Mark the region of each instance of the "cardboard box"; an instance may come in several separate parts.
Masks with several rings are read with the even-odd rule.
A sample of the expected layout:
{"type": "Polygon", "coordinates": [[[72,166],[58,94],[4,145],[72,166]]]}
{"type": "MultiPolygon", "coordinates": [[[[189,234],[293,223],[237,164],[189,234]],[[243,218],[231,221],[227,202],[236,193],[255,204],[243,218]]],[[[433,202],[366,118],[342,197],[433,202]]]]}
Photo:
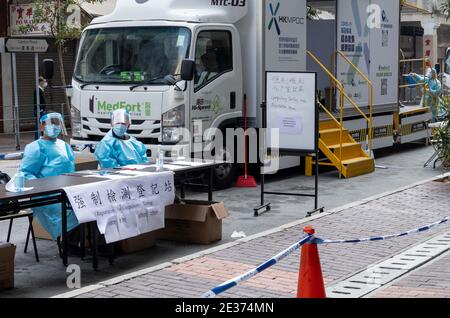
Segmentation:
{"type": "Polygon", "coordinates": [[[188,201],[184,203],[167,206],[165,212],[165,229],[159,230],[158,235],[159,239],[198,244],[210,244],[214,242],[222,240],[222,220],[228,217],[229,213],[223,202],[188,201]]]}
{"type": "Polygon", "coordinates": [[[45,240],[52,240],[52,238],[50,234],[44,229],[36,219],[33,219],[33,220],[32,224],[35,236],[37,238],[45,240]]]}
{"type": "Polygon", "coordinates": [[[0,243],[0,290],[14,288],[14,263],[16,247],[9,243],[0,243]]]}
{"type": "Polygon", "coordinates": [[[133,253],[151,248],[155,245],[156,236],[156,232],[149,232],[133,238],[127,239],[118,243],[119,249],[121,252],[126,254],[133,253]]]}
{"type": "Polygon", "coordinates": [[[87,155],[77,154],[75,158],[75,170],[77,171],[92,170],[97,170],[98,168],[99,163],[94,156],[95,155],[87,155]]]}

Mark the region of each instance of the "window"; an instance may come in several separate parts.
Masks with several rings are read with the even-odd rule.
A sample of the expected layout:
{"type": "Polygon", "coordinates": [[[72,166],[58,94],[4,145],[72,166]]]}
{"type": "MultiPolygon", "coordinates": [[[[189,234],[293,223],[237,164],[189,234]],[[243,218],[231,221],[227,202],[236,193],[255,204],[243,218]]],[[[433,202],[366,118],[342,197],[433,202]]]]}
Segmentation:
{"type": "Polygon", "coordinates": [[[195,90],[198,90],[214,80],[223,74],[232,70],[233,68],[233,53],[231,35],[230,31],[204,31],[199,33],[197,40],[195,54],[196,71],[195,78],[195,90]]]}
{"type": "Polygon", "coordinates": [[[190,32],[187,28],[173,27],[128,27],[126,28],[110,28],[92,29],[85,32],[83,36],[78,60],[74,75],[76,79],[82,82],[88,82],[116,84],[132,84],[147,83],[156,85],[165,83],[163,77],[170,74],[175,75],[180,73],[182,61],[188,56],[190,41],[190,32]]]}

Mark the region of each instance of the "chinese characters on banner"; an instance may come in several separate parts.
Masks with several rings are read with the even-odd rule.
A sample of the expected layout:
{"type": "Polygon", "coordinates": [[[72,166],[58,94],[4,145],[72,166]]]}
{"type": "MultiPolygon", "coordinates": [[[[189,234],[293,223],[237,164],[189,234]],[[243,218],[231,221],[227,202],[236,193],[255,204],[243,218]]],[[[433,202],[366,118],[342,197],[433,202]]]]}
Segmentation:
{"type": "MultiPolygon", "coordinates": [[[[55,4],[51,2],[44,5],[30,4],[12,4],[9,6],[10,28],[10,36],[43,36],[47,37],[56,32],[56,29],[52,29],[51,23],[43,22],[37,23],[36,18],[38,10],[42,10],[44,16],[51,16],[55,11],[55,4]],[[27,29],[31,27],[31,31],[27,29]]],[[[81,28],[81,11],[79,6],[75,4],[67,5],[67,7],[61,18],[65,21],[64,24],[69,28],[81,28]]]]}
{"type": "Polygon", "coordinates": [[[172,172],[164,172],[148,176],[109,181],[65,188],[66,193],[79,222],[84,223],[96,221],[101,234],[105,235],[106,242],[110,243],[133,237],[159,229],[164,228],[164,217],[165,206],[173,203],[175,197],[174,176],[172,172]]]}

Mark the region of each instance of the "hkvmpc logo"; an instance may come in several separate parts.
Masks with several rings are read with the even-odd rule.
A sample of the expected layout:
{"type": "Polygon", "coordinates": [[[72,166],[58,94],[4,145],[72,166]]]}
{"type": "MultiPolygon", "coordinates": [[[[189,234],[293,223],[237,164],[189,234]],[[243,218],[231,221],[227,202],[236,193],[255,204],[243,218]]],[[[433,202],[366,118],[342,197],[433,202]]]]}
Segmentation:
{"type": "Polygon", "coordinates": [[[275,26],[277,33],[280,37],[281,31],[280,24],[305,24],[305,19],[304,17],[294,16],[284,16],[278,15],[278,14],[280,7],[280,3],[279,1],[275,8],[273,4],[271,2],[269,5],[270,11],[272,15],[268,28],[270,30],[271,30],[275,24],[275,26]]]}
{"type": "Polygon", "coordinates": [[[280,2],[279,2],[274,11],[274,7],[272,3],[269,5],[272,16],[272,18],[269,24],[268,29],[271,30],[274,24],[278,35],[281,35],[281,31],[277,20],[277,16],[280,6],[280,2]]]}

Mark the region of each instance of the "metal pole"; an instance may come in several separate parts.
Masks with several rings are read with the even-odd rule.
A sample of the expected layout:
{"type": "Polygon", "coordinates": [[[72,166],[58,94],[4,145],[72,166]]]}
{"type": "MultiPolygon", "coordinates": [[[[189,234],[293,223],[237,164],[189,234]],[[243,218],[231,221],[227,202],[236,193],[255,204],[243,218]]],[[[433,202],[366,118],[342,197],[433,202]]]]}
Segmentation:
{"type": "Polygon", "coordinates": [[[36,112],[37,116],[36,120],[37,126],[36,124],[37,130],[37,132],[35,132],[35,136],[39,136],[40,115],[40,94],[39,89],[40,91],[39,84],[39,58],[38,53],[35,53],[35,74],[36,82],[35,80],[36,92],[36,112]]]}
{"type": "MultiPolygon", "coordinates": [[[[435,109],[436,113],[436,121],[438,121],[439,115],[439,83],[437,78],[437,76],[435,80],[436,90],[436,111],[435,109]]],[[[441,88],[442,90],[442,85],[441,88]]]]}
{"type": "Polygon", "coordinates": [[[262,105],[263,127],[263,134],[262,138],[264,138],[264,144],[263,142],[264,152],[264,156],[262,160],[261,168],[261,205],[262,207],[265,203],[265,161],[267,156],[266,139],[267,122],[267,108],[266,103],[265,101],[262,105]]]}
{"type": "Polygon", "coordinates": [[[63,255],[63,265],[67,267],[68,265],[68,244],[67,223],[67,213],[66,196],[65,192],[61,191],[61,204],[62,224],[62,233],[61,235],[63,255]]]}
{"type": "Polygon", "coordinates": [[[16,150],[21,150],[20,141],[20,135],[19,114],[19,109],[17,81],[16,57],[16,53],[12,53],[13,83],[14,106],[14,120],[15,132],[16,150]]]}
{"type": "MultiPolygon", "coordinates": [[[[318,208],[318,200],[319,192],[318,194],[319,188],[318,190],[319,184],[319,154],[318,141],[316,138],[316,142],[315,165],[315,175],[316,173],[315,180],[315,210],[319,209],[318,208]]],[[[341,150],[342,152],[342,149],[341,150]]]]}

